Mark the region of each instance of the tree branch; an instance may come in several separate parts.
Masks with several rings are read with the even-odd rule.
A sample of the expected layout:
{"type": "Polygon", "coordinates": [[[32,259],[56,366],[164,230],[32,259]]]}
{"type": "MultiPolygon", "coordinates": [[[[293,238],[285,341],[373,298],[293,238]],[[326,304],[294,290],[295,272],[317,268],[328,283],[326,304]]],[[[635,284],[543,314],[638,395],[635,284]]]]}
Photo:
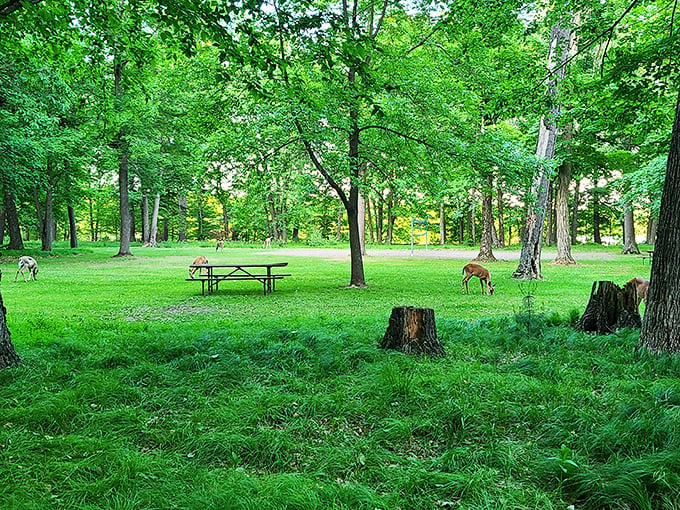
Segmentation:
{"type": "MultiPolygon", "coordinates": [[[[417,138],[387,127],[376,125],[370,125],[359,128],[359,132],[370,129],[375,129],[384,131],[398,136],[406,140],[409,140],[435,150],[440,150],[440,148],[424,140],[417,138]]],[[[448,155],[453,156],[460,156],[452,151],[445,151],[448,155]]]]}

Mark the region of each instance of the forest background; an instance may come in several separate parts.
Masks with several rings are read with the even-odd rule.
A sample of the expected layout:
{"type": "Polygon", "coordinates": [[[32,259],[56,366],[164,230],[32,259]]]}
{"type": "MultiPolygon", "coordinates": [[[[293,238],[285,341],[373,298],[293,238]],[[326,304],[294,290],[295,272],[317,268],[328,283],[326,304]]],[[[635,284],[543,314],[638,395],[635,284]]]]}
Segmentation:
{"type": "Polygon", "coordinates": [[[637,252],[636,235],[653,244],[669,143],[677,72],[668,58],[677,43],[668,21],[674,6],[650,2],[535,3],[495,2],[460,4],[355,4],[355,10],[304,2],[249,4],[178,2],[38,2],[22,10],[15,1],[2,4],[0,53],[0,133],[3,203],[0,236],[10,249],[21,249],[23,240],[39,238],[46,252],[56,238],[119,239],[121,255],[130,253],[129,240],[153,245],[159,240],[216,239],[321,244],[352,239],[353,227],[362,243],[409,243],[412,219],[430,222],[431,242],[484,245],[485,234],[495,248],[520,242],[533,196],[531,186],[538,171],[547,171],[549,184],[544,235],[546,244],[556,243],[560,216],[569,226],[569,242],[624,242],[624,252],[637,252]],[[555,96],[547,95],[546,64],[551,27],[562,24],[570,30],[571,46],[563,48],[566,73],[555,96]],[[550,110],[560,126],[554,158],[542,160],[535,155],[540,118],[550,110]]]}

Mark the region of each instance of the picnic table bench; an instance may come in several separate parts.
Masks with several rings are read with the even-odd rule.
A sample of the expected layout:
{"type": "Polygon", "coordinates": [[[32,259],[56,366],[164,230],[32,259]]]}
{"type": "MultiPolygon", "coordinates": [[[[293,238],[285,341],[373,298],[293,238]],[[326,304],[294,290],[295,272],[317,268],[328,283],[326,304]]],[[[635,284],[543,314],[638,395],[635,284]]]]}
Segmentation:
{"type": "Polygon", "coordinates": [[[242,264],[195,264],[188,266],[191,268],[196,268],[198,276],[185,279],[188,281],[200,281],[202,285],[202,294],[205,295],[206,287],[206,282],[209,294],[219,289],[219,283],[223,281],[242,281],[253,280],[258,281],[263,284],[264,296],[275,290],[275,282],[291,275],[282,273],[273,273],[271,269],[288,266],[288,262],[278,262],[276,263],[242,264]]]}

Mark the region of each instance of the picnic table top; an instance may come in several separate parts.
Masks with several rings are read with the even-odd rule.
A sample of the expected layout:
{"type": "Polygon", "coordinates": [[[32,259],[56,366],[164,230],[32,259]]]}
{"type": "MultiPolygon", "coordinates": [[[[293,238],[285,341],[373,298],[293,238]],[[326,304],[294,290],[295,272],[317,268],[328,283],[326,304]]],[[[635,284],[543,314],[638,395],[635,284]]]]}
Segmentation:
{"type": "Polygon", "coordinates": [[[193,264],[188,267],[209,268],[233,268],[256,267],[284,267],[288,265],[288,262],[276,262],[272,263],[248,263],[214,264],[210,263],[206,264],[193,264]]]}

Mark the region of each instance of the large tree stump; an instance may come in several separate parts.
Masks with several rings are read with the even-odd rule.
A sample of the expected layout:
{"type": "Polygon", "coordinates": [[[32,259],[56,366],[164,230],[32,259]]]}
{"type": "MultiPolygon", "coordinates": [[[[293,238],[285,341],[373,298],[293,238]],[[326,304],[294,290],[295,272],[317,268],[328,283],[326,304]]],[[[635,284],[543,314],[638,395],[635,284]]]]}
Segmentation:
{"type": "Polygon", "coordinates": [[[601,334],[609,334],[626,327],[641,328],[641,318],[639,314],[636,288],[634,282],[629,282],[622,288],[610,281],[599,281],[593,283],[590,299],[585,311],[576,327],[579,330],[601,334]]]}
{"type": "Polygon", "coordinates": [[[437,337],[434,310],[429,308],[399,307],[393,308],[388,327],[380,346],[381,348],[398,350],[407,354],[418,353],[427,354],[435,356],[445,356],[445,351],[437,337]]]}
{"type": "MultiPolygon", "coordinates": [[[[15,352],[14,347],[11,341],[11,336],[6,324],[6,309],[4,305],[1,293],[0,294],[0,369],[2,369],[16,365],[21,361],[19,356],[15,352]]],[[[0,280],[1,278],[1,270],[0,272],[0,280]]]]}

